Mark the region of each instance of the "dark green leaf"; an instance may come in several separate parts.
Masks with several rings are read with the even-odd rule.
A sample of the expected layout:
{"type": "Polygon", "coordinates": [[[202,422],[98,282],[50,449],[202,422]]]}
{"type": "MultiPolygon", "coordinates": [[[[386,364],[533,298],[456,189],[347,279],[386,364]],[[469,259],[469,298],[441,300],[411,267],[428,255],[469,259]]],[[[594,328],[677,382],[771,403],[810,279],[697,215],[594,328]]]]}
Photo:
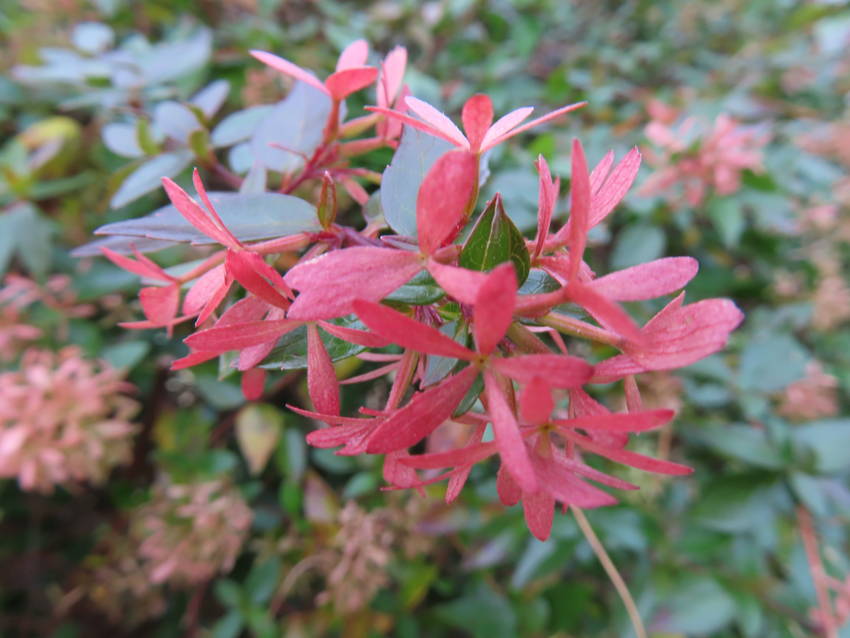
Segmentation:
{"type": "Polygon", "coordinates": [[[437,284],[428,272],[423,271],[413,276],[408,282],[391,293],[386,298],[386,300],[400,303],[416,305],[427,305],[435,302],[442,298],[445,294],[441,287],[437,284]]]}
{"type": "Polygon", "coordinates": [[[760,335],[748,342],[741,356],[739,375],[739,383],[743,388],[768,392],[775,392],[804,377],[806,364],[810,356],[795,339],[787,334],[767,334],[760,335]]]}
{"type": "Polygon", "coordinates": [[[509,261],[514,264],[518,282],[521,286],[525,282],[530,270],[530,258],[522,235],[505,212],[501,197],[497,194],[492,200],[476,222],[465,242],[459,258],[459,265],[470,270],[489,271],[498,265],[509,261]]]}
{"type": "MultiPolygon", "coordinates": [[[[286,370],[303,369],[307,368],[307,332],[306,327],[302,326],[282,337],[277,346],[262,363],[261,367],[272,369],[282,369],[286,370]]],[[[321,338],[332,361],[337,361],[357,354],[363,351],[365,347],[341,340],[325,332],[320,329],[321,338]]],[[[346,317],[333,320],[333,322],[343,326],[363,330],[367,329],[360,321],[352,317],[346,317]]]]}
{"type": "Polygon", "coordinates": [[[173,152],[161,154],[145,162],[136,168],[122,183],[110,201],[110,206],[114,208],[122,207],[150,192],[160,188],[162,177],[174,177],[189,165],[193,155],[189,150],[181,150],[173,152]]]}

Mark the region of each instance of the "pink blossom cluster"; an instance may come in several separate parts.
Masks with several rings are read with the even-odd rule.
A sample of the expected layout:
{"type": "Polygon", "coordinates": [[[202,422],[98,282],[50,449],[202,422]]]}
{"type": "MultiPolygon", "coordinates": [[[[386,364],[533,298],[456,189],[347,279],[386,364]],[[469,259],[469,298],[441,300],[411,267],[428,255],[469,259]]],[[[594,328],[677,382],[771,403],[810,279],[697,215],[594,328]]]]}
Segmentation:
{"type": "Polygon", "coordinates": [[[230,571],[251,526],[252,512],[236,488],[220,479],[193,483],[175,483],[163,478],[155,487],[150,501],[134,512],[131,525],[136,536],[142,539],[137,551],[148,569],[152,583],[168,582],[179,585],[195,585],[205,581],[217,573],[230,571]]]}
{"type": "Polygon", "coordinates": [[[644,132],[654,148],[645,148],[646,157],[656,170],[642,185],[639,192],[644,195],[662,195],[676,202],[675,187],[679,187],[683,193],[685,202],[691,206],[699,206],[711,190],[720,195],[731,195],[740,189],[742,172],[747,169],[758,173],[762,168],[762,151],[769,138],[765,131],[743,125],[727,114],[719,114],[710,129],[696,117],[689,117],[676,124],[676,112],[663,103],[653,102],[649,105],[651,120],[644,132]]]}
{"type": "MultiPolygon", "coordinates": [[[[496,119],[490,97],[475,94],[461,108],[462,129],[436,107],[409,95],[402,83],[406,54],[396,48],[379,68],[368,66],[366,42],[356,42],[342,53],[335,72],[324,80],[273,54],[254,52],[256,58],[324,93],[333,105],[318,149],[295,173],[282,175],[279,192],[292,193],[304,184],[319,192],[316,214],[322,229],[254,243],[238,238],[221,219],[196,170],[193,181],[200,203],[169,178],[162,181],[170,200],[186,221],[222,249],[182,276],[173,275],[136,250],[135,259],[104,248],[112,262],[156,283],[141,290],[140,300],[146,319],[130,327],[167,327],[193,319],[197,330],[184,340],[191,352],[173,364],[179,370],[234,352],[233,365],[241,374],[246,397],[257,398],[264,393],[267,358],[283,336],[303,327],[306,332],[307,385],[313,410],[291,405],[293,410],[326,425],[306,436],[309,443],[345,455],[384,454],[384,478],[392,488],[417,488],[446,479],[448,502],[457,497],[475,465],[495,456],[499,459],[498,492],[503,504],[522,503],[528,527],[540,539],[549,535],[556,503],[585,508],[616,503],[615,497],[595,484],[627,491],[638,487],[589,465],[586,456],[597,456],[650,472],[679,475],[692,472],[688,466],[628,450],[631,434],[657,429],[674,418],[672,409],[644,409],[635,375],[684,367],[721,349],[744,315],[729,299],[709,299],[686,305],[681,290],[695,275],[699,264],[690,257],[668,257],[600,276],[584,261],[588,232],[611,213],[630,189],[641,163],[637,148],[616,162],[612,151],[590,168],[580,141],[572,143],[569,216],[559,217],[560,185],[542,155],[538,160],[538,224],[534,239],[523,239],[507,217],[500,195],[479,207],[481,155],[498,144],[581,106],[570,104],[529,122],[532,107],[522,107],[496,119]],[[397,147],[403,124],[449,143],[449,148],[431,166],[418,188],[415,213],[416,238],[392,234],[374,220],[361,228],[337,223],[335,188],[339,184],[360,204],[370,196],[353,178],[361,174],[350,164],[372,148],[397,147]],[[361,408],[358,415],[342,415],[339,380],[326,343],[331,337],[372,351],[359,356],[383,364],[348,383],[388,377],[390,389],[381,409],[361,408]],[[386,304],[384,300],[414,277],[427,273],[440,289],[435,301],[386,304]],[[344,123],[339,116],[345,97],[378,81],[377,103],[367,114],[344,123]],[[675,294],[652,319],[640,326],[621,304],[654,299],[675,294]],[[627,408],[615,413],[594,397],[593,385],[622,382],[627,408]],[[443,428],[460,429],[453,448],[417,455],[418,446],[443,428]],[[520,286],[530,270],[552,284],[548,290],[522,291],[520,286]],[[282,273],[265,257],[295,252],[297,263],[282,273]],[[480,245],[461,240],[465,228],[481,223],[492,220],[487,233],[471,231],[480,245]],[[507,244],[512,251],[496,263],[483,262],[507,244]],[[374,136],[346,140],[374,127],[374,136]]],[[[725,118],[706,143],[706,161],[723,189],[738,177],[732,168],[754,165],[737,128],[725,118]]],[[[177,553],[162,549],[160,579],[177,569],[177,553]]],[[[172,547],[163,521],[146,547],[172,547]]],[[[206,574],[199,564],[186,573],[206,574]]]]}
{"type": "Polygon", "coordinates": [[[30,349],[23,355],[19,369],[0,374],[0,477],[17,478],[22,489],[49,492],[58,484],[69,488],[81,482],[102,483],[114,466],[128,462],[131,457],[133,435],[138,428],[130,421],[137,411],[137,403],[125,395],[133,388],[123,380],[123,373],[103,362],[84,358],[78,348],[67,347],[57,353],[44,350],[30,349]]]}

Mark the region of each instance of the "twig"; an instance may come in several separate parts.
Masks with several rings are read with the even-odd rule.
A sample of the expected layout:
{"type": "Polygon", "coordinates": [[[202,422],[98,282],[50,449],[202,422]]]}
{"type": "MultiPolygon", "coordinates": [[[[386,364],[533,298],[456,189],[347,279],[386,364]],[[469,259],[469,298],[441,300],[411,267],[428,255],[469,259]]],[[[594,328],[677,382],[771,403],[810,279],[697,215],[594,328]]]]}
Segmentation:
{"type": "Polygon", "coordinates": [[[583,511],[574,505],[569,506],[581,530],[606,572],[608,576],[618,593],[626,609],[637,638],[647,638],[647,633],[643,625],[639,612],[626,584],[598,537],[597,537],[583,511]]]}
{"type": "Polygon", "coordinates": [[[816,533],[810,512],[800,504],[797,508],[797,515],[800,531],[807,557],[818,601],[820,619],[824,638],[838,638],[838,632],[834,622],[834,616],[830,600],[827,582],[827,576],[821,560],[816,533]]]}

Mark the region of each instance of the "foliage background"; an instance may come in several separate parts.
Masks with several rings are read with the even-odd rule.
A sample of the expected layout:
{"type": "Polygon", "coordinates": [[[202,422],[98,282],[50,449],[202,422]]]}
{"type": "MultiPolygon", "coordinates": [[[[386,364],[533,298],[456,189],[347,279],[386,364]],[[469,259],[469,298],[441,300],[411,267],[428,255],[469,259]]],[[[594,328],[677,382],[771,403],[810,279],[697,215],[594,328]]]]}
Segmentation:
{"type": "Polygon", "coordinates": [[[775,0],[576,2],[528,0],[402,2],[156,1],[8,0],[0,5],[1,68],[0,267],[44,281],[49,274],[68,273],[77,304],[94,304],[94,314],[76,318],[63,309],[35,303],[24,321],[43,330],[39,346],[55,349],[70,343],[127,371],[142,407],[132,460],[104,484],[45,495],[21,491],[13,480],[0,481],[0,633],[5,636],[320,636],[630,636],[631,631],[620,601],[570,516],[557,516],[552,539],[542,544],[529,536],[519,510],[496,506],[494,476],[474,473],[473,486],[451,508],[442,504],[439,486],[426,497],[380,491],[380,470],[373,459],[341,457],[303,445],[309,422],[276,409],[305,397],[302,376],[288,375],[261,416],[281,433],[264,471],[252,475],[234,434],[234,424],[246,417],[238,387],[211,368],[168,374],[167,361],[184,353],[179,334],[123,331],[114,324],[139,317],[134,294],[137,280],[102,260],[75,260],[67,254],[101,224],[146,214],[165,200],[159,189],[119,206],[109,206],[128,174],[127,161],[103,144],[104,126],[139,114],[162,97],[184,99],[216,78],[232,85],[222,113],[283,97],[281,82],[247,55],[248,48],[270,50],[320,72],[330,69],[341,47],[362,36],[380,53],[402,43],[411,51],[407,80],[414,94],[454,112],[473,92],[487,92],[499,113],[526,104],[555,106],[586,99],[590,106],[492,158],[489,191],[501,190],[511,216],[528,230],[538,195],[532,160],[542,152],[559,175],[569,178],[568,144],[578,134],[595,162],[607,148],[652,147],[644,134],[650,100],[657,99],[708,122],[722,112],[771,132],[762,173],[745,172],[741,189],[730,195],[712,194],[697,206],[632,192],[593,247],[594,264],[621,267],[667,255],[693,254],[702,265],[687,297],[731,296],[748,315],[726,351],[675,375],[658,375],[649,391],[680,408],[672,429],[640,441],[646,450],[661,449],[697,469],[689,479],[625,476],[643,487],[616,507],[590,512],[588,516],[628,582],[652,636],[797,637],[817,635],[810,612],[817,602],[794,508],[802,503],[815,518],[827,571],[842,581],[848,572],[850,421],[845,417],[850,379],[850,292],[847,288],[850,190],[847,185],[850,71],[850,12],[842,3],[775,0]],[[253,509],[253,524],[232,571],[196,588],[140,582],[134,589],[105,568],[119,556],[131,561],[129,514],[149,502],[163,472],[188,483],[226,477],[253,509]],[[164,64],[192,55],[200,62],[175,81],[153,81],[142,95],[113,96],[95,83],[34,81],[11,69],[44,62],[43,46],[69,47],[75,25],[88,20],[109,24],[120,44],[132,34],[190,44],[164,64]],[[31,152],[51,142],[62,147],[55,159],[38,169],[23,169],[21,143],[31,152]],[[815,361],[831,379],[801,385],[815,361]],[[191,40],[201,26],[210,28],[211,44],[191,40]],[[835,206],[824,223],[817,206],[835,206]],[[826,408],[804,412],[826,396],[826,408]],[[786,407],[795,396],[804,413],[786,407]]]}

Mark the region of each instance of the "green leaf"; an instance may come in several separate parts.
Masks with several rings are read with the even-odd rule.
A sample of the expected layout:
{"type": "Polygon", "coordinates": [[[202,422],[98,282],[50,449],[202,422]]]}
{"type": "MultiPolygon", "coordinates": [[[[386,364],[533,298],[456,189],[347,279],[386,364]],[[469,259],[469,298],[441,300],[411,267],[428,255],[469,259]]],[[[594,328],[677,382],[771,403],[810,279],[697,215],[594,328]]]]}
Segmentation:
{"type": "Polygon", "coordinates": [[[745,228],[746,220],[740,202],[732,198],[713,199],[708,208],[708,213],[725,246],[729,248],[734,247],[738,242],[745,228]]]}
{"type": "MultiPolygon", "coordinates": [[[[276,347],[264,360],[260,367],[271,369],[281,369],[286,370],[303,369],[307,368],[307,328],[302,326],[283,336],[276,347]]],[[[344,341],[319,329],[320,335],[332,361],[337,361],[354,355],[363,351],[366,347],[344,341]]],[[[331,320],[339,325],[356,329],[364,330],[367,328],[354,316],[331,320]]]]}
{"type": "Polygon", "coordinates": [[[773,519],[773,490],[777,485],[776,481],[761,474],[747,474],[721,478],[711,482],[701,495],[700,500],[693,513],[695,520],[706,528],[729,533],[736,533],[754,530],[773,519]]]}
{"type": "Polygon", "coordinates": [[[459,265],[470,270],[488,271],[500,264],[510,261],[514,264],[518,282],[521,286],[525,282],[530,270],[530,258],[522,235],[505,212],[501,197],[497,194],[490,202],[475,224],[466,240],[459,258],[459,265]]]}
{"type": "Polygon", "coordinates": [[[237,638],[242,630],[244,622],[241,614],[235,611],[231,611],[222,618],[213,626],[212,633],[212,638],[237,638]]]}
{"type": "Polygon", "coordinates": [[[744,389],[757,390],[768,393],[776,392],[805,376],[805,366],[809,359],[808,353],[794,338],[787,334],[774,334],[766,333],[749,340],[741,356],[739,375],[739,383],[744,389]]]}
{"type": "Polygon", "coordinates": [[[517,618],[508,600],[487,585],[482,584],[455,600],[437,606],[434,611],[438,619],[451,626],[466,632],[474,638],[512,638],[517,636],[517,618]]]}
{"type": "Polygon", "coordinates": [[[842,471],[850,467],[850,456],[847,452],[850,447],[850,419],[830,419],[798,426],[792,429],[791,435],[796,443],[804,446],[813,452],[815,457],[815,466],[818,471],[824,473],[832,473],[842,471]]]}
{"type": "Polygon", "coordinates": [[[131,369],[141,361],[149,351],[151,346],[149,342],[145,341],[128,341],[114,344],[104,349],[101,355],[112,367],[119,368],[131,369]]]}
{"type": "Polygon", "coordinates": [[[104,143],[109,150],[117,155],[124,157],[131,158],[141,157],[145,153],[139,143],[136,129],[136,125],[127,123],[112,123],[104,126],[102,130],[102,138],[104,143]]]}
{"type": "Polygon", "coordinates": [[[405,304],[418,305],[427,305],[435,302],[442,298],[445,294],[441,287],[436,283],[430,274],[425,270],[413,276],[408,282],[397,289],[385,298],[387,300],[405,304]]]}
{"type": "Polygon", "coordinates": [[[779,451],[769,439],[765,430],[755,428],[749,425],[730,425],[728,426],[707,426],[696,432],[696,437],[705,444],[727,457],[740,460],[752,465],[769,469],[780,469],[784,465],[782,456],[779,451]]]}
{"type": "Polygon", "coordinates": [[[303,433],[293,428],[289,428],[284,431],[284,435],[279,443],[276,455],[276,462],[278,467],[285,477],[292,481],[298,481],[301,477],[306,469],[307,463],[307,451],[303,433]]]}
{"type": "Polygon", "coordinates": [[[540,294],[557,290],[561,287],[557,280],[544,271],[539,269],[531,269],[526,280],[519,289],[518,294],[525,295],[536,294],[540,294]]]}
{"type": "Polygon", "coordinates": [[[449,142],[405,125],[401,141],[390,164],[384,171],[380,189],[381,203],[387,223],[397,234],[415,237],[417,233],[416,214],[416,204],[419,188],[431,166],[445,153],[453,148],[449,142]]]}
{"type": "Polygon", "coordinates": [[[13,256],[16,255],[29,272],[38,277],[46,275],[51,263],[52,257],[51,253],[52,247],[51,237],[53,230],[51,223],[41,215],[37,208],[27,202],[20,202],[13,205],[0,214],[0,276],[5,272],[13,256]]]}
{"type": "Polygon", "coordinates": [[[224,118],[212,131],[211,142],[216,147],[227,147],[249,139],[262,121],[269,116],[274,107],[270,105],[257,105],[233,113],[224,118]]]}
{"type": "Polygon", "coordinates": [[[707,577],[700,577],[678,582],[675,589],[664,597],[660,612],[656,614],[656,619],[653,623],[653,628],[657,631],[678,632],[690,636],[706,636],[713,635],[734,618],[735,612],[734,599],[714,580],[707,577]]]}
{"type": "MultiPolygon", "coordinates": [[[[223,222],[239,240],[244,241],[275,238],[307,231],[320,230],[313,206],[298,197],[276,193],[246,194],[223,192],[212,192],[209,196],[223,222]]],[[[151,214],[144,217],[108,224],[97,229],[95,234],[131,236],[197,244],[210,244],[215,242],[192,226],[172,204],[161,208],[151,214]]]]}
{"type": "Polygon", "coordinates": [[[160,188],[162,176],[173,178],[188,166],[193,156],[192,152],[188,150],[180,150],[173,152],[161,154],[143,163],[127,176],[111,199],[109,204],[113,208],[120,208],[126,205],[148,193],[160,188]]]}
{"type": "Polygon", "coordinates": [[[279,558],[273,557],[253,566],[245,582],[245,588],[251,601],[255,604],[261,605],[267,602],[271,597],[280,581],[280,570],[281,566],[279,558]]]}
{"type": "Polygon", "coordinates": [[[243,601],[242,592],[239,585],[231,579],[221,579],[214,582],[214,593],[217,600],[228,607],[237,609],[242,605],[243,601]]]}

